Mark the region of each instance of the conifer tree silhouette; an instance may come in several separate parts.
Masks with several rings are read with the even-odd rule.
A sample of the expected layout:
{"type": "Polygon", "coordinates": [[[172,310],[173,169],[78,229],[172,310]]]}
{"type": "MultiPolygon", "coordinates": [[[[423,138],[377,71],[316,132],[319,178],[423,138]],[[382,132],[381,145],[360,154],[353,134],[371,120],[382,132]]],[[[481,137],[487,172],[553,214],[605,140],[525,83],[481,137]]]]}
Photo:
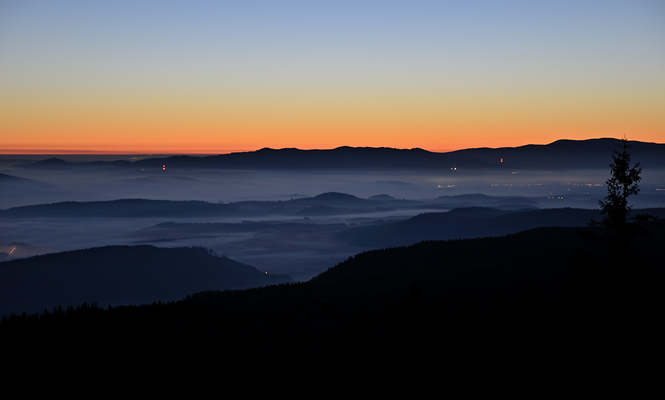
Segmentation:
{"type": "Polygon", "coordinates": [[[631,156],[628,150],[630,147],[626,138],[624,136],[619,147],[620,151],[616,151],[612,156],[614,162],[610,164],[611,170],[611,177],[606,181],[608,194],[603,201],[599,201],[601,212],[604,216],[602,225],[609,230],[617,234],[624,231],[627,225],[628,214],[631,208],[627,201],[629,196],[638,194],[639,190],[638,183],[641,179],[640,174],[642,169],[639,162],[635,166],[631,168],[630,163],[631,156]]]}

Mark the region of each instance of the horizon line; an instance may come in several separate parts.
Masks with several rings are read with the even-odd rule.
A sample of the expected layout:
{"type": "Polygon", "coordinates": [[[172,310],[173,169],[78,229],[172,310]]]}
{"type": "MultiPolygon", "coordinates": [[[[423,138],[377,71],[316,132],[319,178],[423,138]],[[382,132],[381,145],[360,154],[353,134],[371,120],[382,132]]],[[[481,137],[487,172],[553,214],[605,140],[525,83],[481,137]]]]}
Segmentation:
{"type": "MultiPolygon", "coordinates": [[[[446,153],[463,150],[488,148],[492,149],[511,148],[515,148],[532,145],[548,145],[558,141],[583,141],[605,139],[620,139],[609,137],[601,137],[599,138],[577,139],[558,139],[552,142],[546,143],[529,143],[517,146],[510,146],[490,147],[484,146],[448,149],[426,149],[421,147],[403,148],[398,148],[386,146],[349,146],[345,145],[329,148],[311,148],[283,147],[279,148],[265,147],[250,149],[228,149],[217,151],[189,149],[182,151],[140,151],[132,150],[128,151],[114,150],[98,150],[52,149],[0,149],[0,155],[6,156],[11,155],[21,156],[44,155],[103,155],[107,156],[126,155],[156,156],[171,155],[181,155],[210,156],[237,153],[255,152],[263,149],[282,150],[286,149],[309,150],[332,150],[344,147],[357,148],[385,148],[401,150],[408,150],[421,149],[429,152],[438,153],[446,153]]],[[[638,142],[638,140],[628,140],[631,141],[638,142]]],[[[647,143],[659,143],[653,142],[644,142],[647,143]]]]}

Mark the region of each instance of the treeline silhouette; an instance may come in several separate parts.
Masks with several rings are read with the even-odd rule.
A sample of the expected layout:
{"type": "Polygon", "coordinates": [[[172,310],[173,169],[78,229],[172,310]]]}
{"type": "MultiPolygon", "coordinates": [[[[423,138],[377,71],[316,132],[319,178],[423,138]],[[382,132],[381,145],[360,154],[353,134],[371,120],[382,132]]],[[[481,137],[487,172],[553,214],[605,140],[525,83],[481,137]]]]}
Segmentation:
{"type": "Polygon", "coordinates": [[[162,248],[145,245],[135,246],[109,246],[42,255],[3,262],[0,266],[0,315],[24,311],[34,312],[60,305],[65,305],[98,302],[103,305],[136,304],[148,303],[154,300],[179,300],[193,292],[216,289],[240,289],[284,282],[293,282],[287,275],[267,274],[251,266],[217,255],[213,251],[200,247],[162,248]]]}
{"type": "Polygon", "coordinates": [[[642,352],[657,352],[664,330],[660,323],[664,302],[662,287],[665,270],[660,249],[665,240],[663,221],[644,221],[624,249],[627,257],[616,257],[617,249],[610,249],[600,228],[541,228],[503,237],[424,242],[411,246],[360,253],[306,283],[281,284],[246,290],[209,291],[192,294],[179,301],[103,309],[90,305],[5,317],[0,321],[0,339],[13,345],[17,356],[53,354],[80,357],[111,355],[162,354],[218,358],[238,366],[281,367],[286,360],[296,360],[303,365],[351,362],[368,367],[422,362],[423,357],[464,366],[482,360],[499,364],[509,359],[536,366],[583,357],[595,365],[631,357],[642,352]]]}

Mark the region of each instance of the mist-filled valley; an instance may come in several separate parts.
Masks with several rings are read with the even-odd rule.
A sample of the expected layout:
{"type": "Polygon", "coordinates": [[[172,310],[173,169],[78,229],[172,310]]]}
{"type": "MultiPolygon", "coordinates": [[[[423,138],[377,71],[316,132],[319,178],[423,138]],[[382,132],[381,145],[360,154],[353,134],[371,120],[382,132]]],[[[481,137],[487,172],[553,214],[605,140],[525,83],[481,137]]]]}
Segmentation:
{"type": "Polygon", "coordinates": [[[640,352],[650,351],[663,333],[653,316],[662,312],[664,271],[660,246],[665,236],[665,145],[633,142],[633,163],[641,162],[639,191],[629,197],[630,214],[609,218],[598,203],[611,199],[612,151],[627,143],[608,139],[523,148],[470,150],[463,154],[387,149],[337,149],[329,151],[272,150],[217,156],[1,156],[0,170],[0,337],[17,346],[16,356],[88,358],[90,348],[99,357],[152,353],[154,360],[175,355],[208,354],[251,369],[259,359],[264,367],[280,367],[283,359],[294,359],[305,365],[360,358],[372,366],[390,365],[427,354],[462,364],[484,359],[563,360],[584,352],[601,361],[618,357],[604,351],[611,343],[639,336],[640,352]]]}
{"type": "MultiPolygon", "coordinates": [[[[592,219],[600,219],[598,203],[606,194],[605,181],[609,174],[609,168],[577,169],[579,162],[571,162],[571,168],[552,168],[529,161],[530,170],[506,168],[502,157],[493,168],[487,168],[487,161],[471,163],[457,157],[461,166],[424,168],[419,166],[409,168],[387,167],[379,162],[354,168],[331,168],[321,164],[317,170],[294,165],[290,168],[256,162],[253,169],[182,166],[181,157],[75,155],[71,156],[3,156],[0,160],[0,183],[2,190],[0,201],[0,255],[6,260],[43,254],[110,245],[148,244],[160,247],[202,246],[235,260],[274,274],[289,274],[294,280],[305,281],[355,254],[371,249],[408,245],[424,240],[469,238],[510,234],[541,226],[584,226],[592,219]],[[545,209],[586,209],[586,212],[569,210],[561,215],[547,214],[545,209]],[[483,208],[495,210],[489,214],[483,208]]],[[[643,170],[640,194],[629,199],[636,210],[665,207],[665,171],[652,150],[644,156],[654,167],[643,170]]],[[[190,157],[190,164],[212,157],[190,157]]],[[[340,164],[355,162],[349,157],[340,159],[340,164]]],[[[599,156],[609,164],[611,153],[599,156]]]]}

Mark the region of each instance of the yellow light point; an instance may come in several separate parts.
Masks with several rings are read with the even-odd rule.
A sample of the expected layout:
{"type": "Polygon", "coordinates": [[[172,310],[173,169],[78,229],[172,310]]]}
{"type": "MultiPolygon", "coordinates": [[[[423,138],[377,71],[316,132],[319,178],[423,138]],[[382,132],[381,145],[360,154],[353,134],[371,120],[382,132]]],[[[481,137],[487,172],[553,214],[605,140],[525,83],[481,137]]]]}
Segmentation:
{"type": "Polygon", "coordinates": [[[164,164],[163,166],[163,170],[167,169],[166,168],[164,164]]]}
{"type": "Polygon", "coordinates": [[[501,157],[500,162],[503,163],[503,158],[502,159],[501,157]]]}

